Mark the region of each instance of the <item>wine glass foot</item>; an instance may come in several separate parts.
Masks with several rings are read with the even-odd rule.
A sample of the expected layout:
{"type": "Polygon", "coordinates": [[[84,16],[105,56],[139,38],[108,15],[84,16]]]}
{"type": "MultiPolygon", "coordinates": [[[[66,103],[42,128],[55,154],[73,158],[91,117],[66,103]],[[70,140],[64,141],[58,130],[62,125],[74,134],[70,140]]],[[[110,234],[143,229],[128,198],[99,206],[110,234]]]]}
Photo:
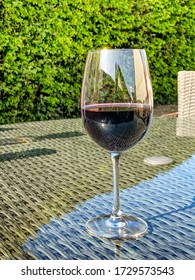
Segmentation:
{"type": "Polygon", "coordinates": [[[148,227],[146,222],[139,218],[132,216],[126,215],[122,215],[124,216],[120,217],[120,221],[115,222],[109,215],[104,215],[106,216],[97,217],[90,220],[86,223],[86,227],[88,232],[92,235],[98,237],[112,239],[135,239],[140,237],[144,235],[147,231],[148,227]]]}

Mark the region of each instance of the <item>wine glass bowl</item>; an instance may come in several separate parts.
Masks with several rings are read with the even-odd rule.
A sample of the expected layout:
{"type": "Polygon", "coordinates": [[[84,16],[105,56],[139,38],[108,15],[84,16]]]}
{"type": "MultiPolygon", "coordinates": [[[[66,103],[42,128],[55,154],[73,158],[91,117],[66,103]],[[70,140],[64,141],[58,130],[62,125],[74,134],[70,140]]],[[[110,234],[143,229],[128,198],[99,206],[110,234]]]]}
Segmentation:
{"type": "Polygon", "coordinates": [[[145,136],[149,129],[152,117],[153,103],[152,87],[145,50],[141,49],[104,49],[102,50],[89,51],[88,54],[84,73],[81,98],[81,113],[84,126],[88,134],[95,142],[106,150],[110,152],[113,165],[113,184],[114,188],[113,195],[113,207],[111,215],[107,215],[102,217],[97,217],[87,222],[87,230],[93,235],[103,237],[116,239],[135,238],[144,234],[147,230],[147,224],[139,218],[122,214],[120,209],[119,190],[119,175],[120,155],[140,142],[145,136]]]}

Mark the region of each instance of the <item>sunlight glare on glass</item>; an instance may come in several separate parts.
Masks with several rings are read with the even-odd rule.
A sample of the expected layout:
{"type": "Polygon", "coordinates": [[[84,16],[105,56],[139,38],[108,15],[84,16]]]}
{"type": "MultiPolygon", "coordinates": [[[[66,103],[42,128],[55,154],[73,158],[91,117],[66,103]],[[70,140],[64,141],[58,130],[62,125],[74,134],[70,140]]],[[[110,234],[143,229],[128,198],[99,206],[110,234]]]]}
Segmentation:
{"type": "Polygon", "coordinates": [[[114,64],[115,66],[114,52],[112,56],[110,53],[110,50],[108,49],[103,49],[102,51],[101,49],[100,58],[100,69],[104,71],[107,74],[111,76],[114,81],[115,79],[115,69],[114,64]]]}

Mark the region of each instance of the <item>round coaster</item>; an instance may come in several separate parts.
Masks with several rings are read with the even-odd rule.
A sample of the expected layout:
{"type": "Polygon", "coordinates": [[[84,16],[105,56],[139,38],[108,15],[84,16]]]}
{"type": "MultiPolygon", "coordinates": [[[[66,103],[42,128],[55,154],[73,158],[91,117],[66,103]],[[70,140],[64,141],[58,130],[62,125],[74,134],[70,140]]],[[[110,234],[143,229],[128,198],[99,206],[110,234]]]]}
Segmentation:
{"type": "Polygon", "coordinates": [[[170,158],[165,156],[150,156],[152,157],[148,157],[144,159],[144,163],[148,164],[149,165],[162,165],[171,164],[173,161],[174,160],[170,158]]]}

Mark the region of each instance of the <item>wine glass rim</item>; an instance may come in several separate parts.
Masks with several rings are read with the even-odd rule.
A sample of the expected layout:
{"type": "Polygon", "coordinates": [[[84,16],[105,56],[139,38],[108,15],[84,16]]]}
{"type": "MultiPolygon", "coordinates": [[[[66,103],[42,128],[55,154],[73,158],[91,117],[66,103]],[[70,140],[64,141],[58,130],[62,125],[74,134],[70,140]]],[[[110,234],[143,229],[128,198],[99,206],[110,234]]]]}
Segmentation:
{"type": "Polygon", "coordinates": [[[122,49],[116,49],[102,48],[103,49],[99,49],[95,50],[96,49],[92,50],[88,50],[88,52],[94,52],[92,53],[97,52],[106,51],[110,51],[114,52],[114,51],[119,52],[122,51],[120,52],[125,51],[131,51],[136,50],[141,51],[145,51],[145,49],[141,49],[135,48],[136,49],[131,48],[127,49],[126,48],[122,49]]]}

